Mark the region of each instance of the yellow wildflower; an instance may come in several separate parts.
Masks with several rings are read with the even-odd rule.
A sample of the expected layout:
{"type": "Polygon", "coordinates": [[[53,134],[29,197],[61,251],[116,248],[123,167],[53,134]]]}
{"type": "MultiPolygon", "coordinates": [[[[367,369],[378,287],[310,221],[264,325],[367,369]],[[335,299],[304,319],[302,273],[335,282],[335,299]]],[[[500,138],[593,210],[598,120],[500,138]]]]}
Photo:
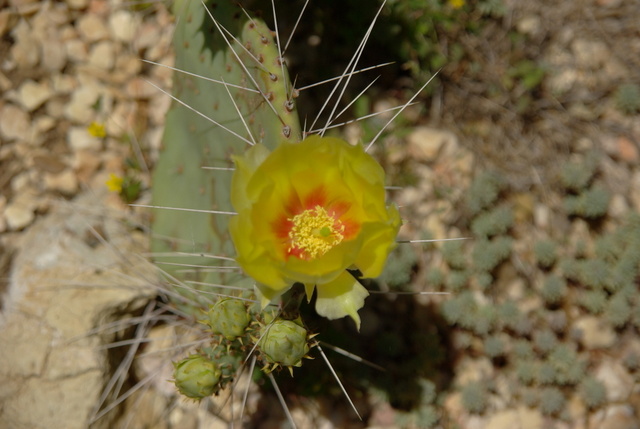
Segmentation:
{"type": "Polygon", "coordinates": [[[396,237],[401,221],[396,207],[385,204],[384,172],[378,163],[359,146],[352,146],[338,138],[311,136],[299,143],[282,143],[271,153],[261,144],[255,145],[242,157],[234,157],[236,168],[232,182],[231,201],[238,214],[230,221],[230,231],[237,253],[236,260],[246,273],[256,280],[256,291],[264,306],[285,292],[295,283],[304,283],[308,300],[317,288],[316,312],[331,319],[350,315],[359,327],[360,321],[357,311],[362,307],[368,292],[346,269],[356,269],[366,278],[377,277],[382,271],[388,254],[396,245],[396,237]]]}
{"type": "Polygon", "coordinates": [[[93,137],[102,138],[106,137],[106,130],[104,124],[103,124],[93,121],[87,128],[88,133],[93,137]]]}
{"type": "Polygon", "coordinates": [[[108,180],[105,183],[109,191],[113,192],[120,193],[122,192],[123,182],[124,182],[124,178],[116,175],[116,174],[111,173],[108,180]]]}
{"type": "Polygon", "coordinates": [[[465,4],[465,0],[449,0],[449,3],[453,9],[458,9],[462,8],[465,4]]]}

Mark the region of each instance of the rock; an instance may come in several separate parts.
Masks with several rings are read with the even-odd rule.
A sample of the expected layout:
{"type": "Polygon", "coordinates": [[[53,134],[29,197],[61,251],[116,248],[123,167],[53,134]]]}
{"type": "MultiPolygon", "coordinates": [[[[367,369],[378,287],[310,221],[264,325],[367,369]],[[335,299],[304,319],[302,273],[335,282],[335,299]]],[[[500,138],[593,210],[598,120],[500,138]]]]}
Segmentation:
{"type": "Polygon", "coordinates": [[[50,98],[53,94],[51,86],[48,81],[42,82],[36,82],[31,79],[24,81],[18,90],[18,99],[21,105],[29,112],[31,112],[39,107],[50,98]]]}
{"type": "Polygon", "coordinates": [[[544,419],[540,412],[536,410],[522,406],[515,409],[509,409],[498,412],[489,418],[486,427],[493,429],[510,429],[514,428],[525,429],[541,429],[545,427],[544,419]]]}
{"type": "Polygon", "coordinates": [[[66,51],[66,56],[72,61],[77,63],[81,63],[85,62],[88,57],[88,52],[86,44],[82,41],[78,39],[74,39],[66,42],[64,46],[66,51]]]}
{"type": "Polygon", "coordinates": [[[156,23],[152,22],[146,22],[141,24],[138,28],[133,42],[136,50],[143,50],[151,47],[155,45],[158,41],[161,36],[160,28],[156,23]]]}
{"type": "Polygon", "coordinates": [[[95,173],[101,163],[101,158],[95,151],[89,150],[78,150],[74,152],[74,157],[72,163],[77,178],[80,183],[87,184],[95,173]]]}
{"type": "Polygon", "coordinates": [[[441,130],[423,126],[415,129],[407,138],[408,145],[407,149],[410,155],[416,160],[426,162],[433,162],[442,150],[453,151],[459,146],[457,137],[452,132],[445,130],[441,130]]]}
{"type": "Polygon", "coordinates": [[[606,64],[611,54],[610,50],[604,41],[597,40],[575,39],[571,45],[571,50],[577,63],[578,67],[589,69],[597,69],[606,64]]]}
{"type": "Polygon", "coordinates": [[[118,10],[109,17],[109,26],[112,36],[119,41],[128,44],[133,40],[138,25],[137,21],[132,13],[126,10],[118,10]]]}
{"type": "Polygon", "coordinates": [[[606,408],[605,412],[593,419],[590,429],[640,429],[640,424],[637,417],[635,415],[633,408],[628,405],[611,405],[606,408]]]}
{"type": "Polygon", "coordinates": [[[149,83],[149,79],[147,79],[140,77],[135,77],[129,81],[126,87],[126,91],[129,96],[134,98],[143,99],[150,98],[158,92],[158,89],[149,83]]]}
{"type": "Polygon", "coordinates": [[[594,377],[603,383],[607,392],[607,401],[610,403],[625,401],[630,395],[634,386],[633,377],[618,360],[614,360],[609,358],[605,358],[600,363],[594,372],[594,377]]]}
{"type": "Polygon", "coordinates": [[[82,39],[86,43],[91,43],[110,38],[109,37],[109,33],[107,27],[105,26],[104,19],[95,14],[82,14],[77,22],[76,27],[82,39]]]}
{"type": "Polygon", "coordinates": [[[91,49],[89,53],[88,61],[90,65],[99,69],[107,71],[113,69],[115,62],[115,49],[113,43],[109,41],[103,41],[94,45],[91,49]]]}
{"type": "Polygon", "coordinates": [[[614,217],[612,218],[620,219],[627,215],[629,211],[629,207],[626,200],[625,196],[621,194],[614,194],[611,199],[609,205],[608,211],[608,215],[614,217]]]}
{"type": "Polygon", "coordinates": [[[518,32],[531,36],[539,35],[543,27],[540,21],[540,16],[533,14],[522,17],[516,24],[518,32]]]}
{"type": "Polygon", "coordinates": [[[74,171],[69,169],[57,174],[51,173],[45,173],[43,179],[43,183],[46,190],[59,192],[66,195],[72,195],[78,190],[78,181],[74,171]]]}
{"type": "Polygon", "coordinates": [[[63,69],[67,61],[67,49],[64,44],[58,38],[50,38],[42,41],[42,66],[50,72],[58,72],[63,69]]]}
{"type": "Polygon", "coordinates": [[[5,104],[0,113],[0,133],[7,141],[16,140],[27,141],[30,136],[30,119],[28,114],[18,107],[12,104],[5,104]]]}
{"type": "Polygon", "coordinates": [[[36,39],[31,34],[32,29],[26,21],[21,19],[12,32],[12,36],[15,41],[10,50],[10,57],[19,68],[27,69],[35,67],[38,63],[40,59],[40,47],[39,47],[36,39]]]}
{"type": "Polygon", "coordinates": [[[588,349],[605,349],[611,347],[616,341],[616,336],[615,332],[610,325],[600,318],[593,316],[584,316],[575,321],[573,328],[577,331],[580,342],[588,349]]]}
{"type": "Polygon", "coordinates": [[[96,83],[84,82],[79,88],[72,93],[71,99],[64,109],[65,116],[70,120],[74,122],[88,125],[94,118],[95,113],[92,108],[98,100],[102,93],[101,88],[96,83]]]}
{"type": "Polygon", "coordinates": [[[102,140],[96,137],[91,136],[87,131],[86,127],[72,127],[69,131],[67,135],[67,142],[70,147],[73,151],[88,149],[96,151],[100,150],[102,146],[102,140]]]}
{"type": "Polygon", "coordinates": [[[117,427],[108,418],[116,413],[111,413],[96,424],[90,424],[94,409],[110,377],[104,343],[114,340],[114,335],[100,328],[100,324],[121,313],[126,308],[135,313],[156,292],[142,279],[154,277],[148,264],[133,256],[145,250],[125,226],[106,214],[94,196],[82,196],[71,205],[61,205],[50,215],[40,220],[23,236],[13,262],[8,289],[0,316],[0,358],[3,364],[0,370],[0,377],[3,381],[0,391],[0,420],[4,428],[69,429],[117,427]],[[102,232],[111,245],[87,240],[91,235],[90,226],[102,232]],[[121,275],[127,278],[124,288],[121,275]]]}
{"type": "Polygon", "coordinates": [[[5,74],[0,71],[0,91],[5,92],[9,91],[12,87],[12,82],[7,78],[5,74]]]}
{"type": "Polygon", "coordinates": [[[33,194],[24,192],[26,193],[18,193],[8,204],[4,211],[4,217],[10,230],[20,230],[31,224],[35,218],[35,211],[37,207],[37,203],[33,194]]]}
{"type": "Polygon", "coordinates": [[[632,164],[636,164],[640,158],[637,146],[628,138],[624,136],[619,136],[616,142],[617,144],[617,151],[621,160],[628,163],[632,164]]]}
{"type": "Polygon", "coordinates": [[[74,9],[86,9],[89,3],[89,0],[66,0],[67,5],[71,8],[74,9]]]}

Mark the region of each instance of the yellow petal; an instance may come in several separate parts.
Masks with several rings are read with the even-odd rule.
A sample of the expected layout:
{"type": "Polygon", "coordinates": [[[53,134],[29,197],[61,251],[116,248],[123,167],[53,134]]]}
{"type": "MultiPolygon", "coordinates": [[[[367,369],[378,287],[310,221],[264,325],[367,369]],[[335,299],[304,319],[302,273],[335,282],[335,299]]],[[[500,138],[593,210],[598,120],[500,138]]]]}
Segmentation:
{"type": "Polygon", "coordinates": [[[369,295],[368,291],[347,271],[343,271],[341,275],[332,282],[317,286],[318,295],[316,302],[316,312],[320,315],[332,320],[348,316],[352,318],[356,324],[357,329],[359,330],[361,321],[357,311],[363,307],[365,298],[369,295]]]}

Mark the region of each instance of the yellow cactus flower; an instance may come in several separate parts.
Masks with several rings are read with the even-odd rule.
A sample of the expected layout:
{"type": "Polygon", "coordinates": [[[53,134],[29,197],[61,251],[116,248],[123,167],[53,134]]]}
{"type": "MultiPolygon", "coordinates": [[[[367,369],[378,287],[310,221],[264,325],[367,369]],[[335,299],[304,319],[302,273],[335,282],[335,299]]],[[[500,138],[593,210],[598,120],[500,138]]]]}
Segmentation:
{"type": "Polygon", "coordinates": [[[106,130],[105,125],[97,122],[92,122],[87,128],[88,133],[93,137],[102,138],[106,137],[106,130]]]}
{"type": "Polygon", "coordinates": [[[382,272],[388,254],[396,245],[396,238],[401,222],[397,208],[393,205],[387,206],[385,201],[384,172],[380,165],[359,146],[352,146],[338,138],[311,136],[299,143],[282,143],[271,153],[261,144],[254,145],[243,157],[234,157],[236,168],[232,182],[231,201],[238,214],[231,219],[229,228],[237,253],[236,260],[246,273],[256,281],[256,291],[264,306],[285,292],[295,283],[304,283],[308,300],[317,288],[316,312],[330,319],[352,316],[359,329],[360,320],[357,312],[363,305],[368,292],[346,269],[356,269],[366,278],[377,277],[382,272]]]}
{"type": "Polygon", "coordinates": [[[118,193],[122,192],[123,182],[124,182],[124,178],[116,175],[117,174],[110,173],[109,178],[105,183],[109,191],[113,192],[118,193]]]}

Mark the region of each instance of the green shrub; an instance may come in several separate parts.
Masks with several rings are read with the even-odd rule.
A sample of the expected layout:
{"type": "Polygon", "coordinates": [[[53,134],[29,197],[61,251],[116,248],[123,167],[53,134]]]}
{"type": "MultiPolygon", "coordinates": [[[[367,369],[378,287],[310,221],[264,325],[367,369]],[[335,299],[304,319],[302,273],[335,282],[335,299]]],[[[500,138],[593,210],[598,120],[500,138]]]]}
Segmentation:
{"type": "Polygon", "coordinates": [[[542,389],[540,393],[540,409],[543,413],[548,415],[555,414],[559,412],[564,409],[566,401],[565,397],[559,389],[555,387],[548,387],[542,389]]]}
{"type": "Polygon", "coordinates": [[[488,403],[488,391],[484,383],[480,382],[470,382],[462,387],[462,403],[465,408],[472,413],[482,413],[485,409],[488,403]]]}
{"type": "Polygon", "coordinates": [[[551,240],[542,240],[535,243],[534,248],[534,254],[537,261],[539,265],[543,267],[548,268],[552,266],[556,260],[557,256],[557,246],[555,242],[551,240]]]}
{"type": "Polygon", "coordinates": [[[606,389],[604,385],[596,379],[592,377],[588,377],[582,381],[579,386],[579,392],[585,403],[585,404],[591,408],[597,407],[605,402],[606,398],[606,389]]]}
{"type": "Polygon", "coordinates": [[[551,304],[555,304],[561,301],[566,295],[568,290],[566,282],[563,278],[553,274],[546,276],[541,291],[541,296],[546,302],[551,304]]]}

